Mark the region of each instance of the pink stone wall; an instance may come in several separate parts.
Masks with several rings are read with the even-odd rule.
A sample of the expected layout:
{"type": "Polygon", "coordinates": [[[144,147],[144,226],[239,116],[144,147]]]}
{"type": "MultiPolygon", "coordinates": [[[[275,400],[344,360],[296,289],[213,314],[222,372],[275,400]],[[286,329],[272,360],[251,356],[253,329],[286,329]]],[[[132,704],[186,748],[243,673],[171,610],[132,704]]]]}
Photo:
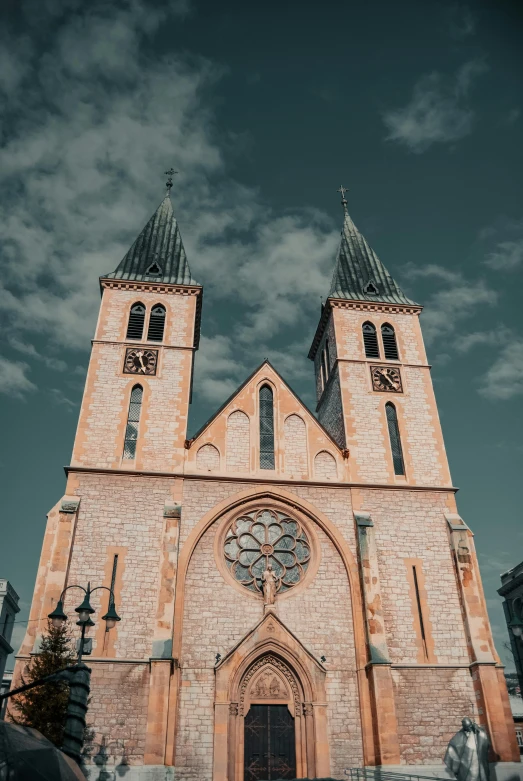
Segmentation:
{"type": "Polygon", "coordinates": [[[397,408],[407,479],[409,483],[421,485],[450,485],[450,477],[437,409],[417,315],[412,314],[368,312],[348,309],[336,309],[334,313],[338,343],[338,356],[342,362],[340,372],[347,446],[351,452],[351,478],[357,481],[370,482],[395,482],[385,412],[385,402],[392,401],[397,408]],[[377,392],[373,390],[370,375],[370,365],[384,363],[398,365],[402,377],[403,393],[377,392]],[[365,359],[361,325],[367,320],[377,328],[381,359],[365,359]],[[395,362],[385,361],[381,337],[381,324],[389,323],[395,328],[400,360],[395,362]]]}
{"type": "Polygon", "coordinates": [[[236,410],[227,417],[226,446],[227,471],[234,472],[246,472],[250,471],[250,421],[248,416],[240,410],[236,410]]]}
{"type": "Polygon", "coordinates": [[[284,424],[284,432],[285,444],[284,448],[285,458],[285,472],[294,477],[300,477],[307,480],[308,472],[307,435],[305,422],[300,416],[293,414],[286,418],[284,424]]]}
{"type": "MultiPolygon", "coordinates": [[[[83,474],[78,476],[77,494],[81,500],[68,581],[72,583],[100,585],[111,585],[106,581],[110,547],[125,548],[125,556],[120,557],[119,567],[123,568],[121,592],[117,600],[117,611],[122,619],[110,632],[118,658],[148,659],[151,654],[160,582],[160,554],[165,521],[163,511],[165,503],[172,502],[171,495],[172,481],[167,478],[148,478],[137,476],[94,474],[83,474]]],[[[67,593],[65,609],[73,612],[78,602],[78,592],[72,590],[67,593]]],[[[93,593],[92,604],[97,611],[104,592],[93,593]]],[[[101,656],[101,648],[94,647],[94,656],[101,656]]]]}
{"type": "MultiPolygon", "coordinates": [[[[110,468],[122,466],[125,429],[131,388],[138,382],[144,389],[139,439],[134,467],[154,471],[170,471],[183,461],[183,445],[186,436],[192,362],[192,349],[196,300],[194,296],[105,289],[96,336],[93,347],[71,463],[77,465],[110,468]],[[158,351],[158,363],[155,377],[132,375],[123,373],[126,349],[137,344],[125,338],[130,305],[140,300],[148,307],[144,334],[152,304],[161,302],[167,310],[164,340],[162,344],[150,342],[142,344],[158,351]]],[[[124,465],[129,469],[129,460],[124,465]]]]}
{"type": "Polygon", "coordinates": [[[87,726],[95,731],[94,740],[87,744],[92,759],[99,753],[102,740],[109,759],[108,764],[119,763],[124,759],[130,765],[142,765],[145,746],[148,695],[149,691],[149,669],[147,664],[98,663],[86,660],[92,670],[91,681],[91,693],[87,718],[87,726]]]}
{"type": "Polygon", "coordinates": [[[461,721],[464,716],[478,719],[471,677],[468,669],[392,669],[400,747],[402,764],[440,764],[445,753],[449,740],[461,727],[461,721]]]}
{"type": "MultiPolygon", "coordinates": [[[[215,653],[227,654],[263,616],[262,600],[227,583],[215,563],[213,543],[219,520],[201,538],[192,557],[187,575],[186,598],[183,627],[182,666],[181,730],[178,737],[177,768],[181,778],[210,779],[210,758],[195,755],[192,750],[198,734],[203,735],[204,743],[212,738],[213,730],[212,684],[215,653]],[[205,634],[205,644],[201,639],[205,634]]],[[[317,659],[324,654],[327,658],[327,692],[329,707],[329,729],[333,772],[341,774],[344,768],[362,762],[362,749],[350,593],[347,576],[338,552],[320,528],[316,526],[316,533],[321,549],[321,560],[317,576],[307,588],[278,601],[278,615],[284,623],[317,659]]],[[[191,507],[205,509],[209,486],[192,482],[184,487],[184,520],[190,524],[191,507]]],[[[335,505],[343,497],[337,495],[335,505]]]]}
{"type": "Polygon", "coordinates": [[[361,509],[370,512],[373,520],[379,559],[381,588],[389,652],[393,662],[418,662],[418,637],[416,631],[417,607],[409,588],[405,559],[421,559],[427,595],[428,628],[434,643],[434,653],[439,664],[469,663],[466,640],[444,513],[447,511],[445,494],[422,492],[361,490],[361,509]]]}

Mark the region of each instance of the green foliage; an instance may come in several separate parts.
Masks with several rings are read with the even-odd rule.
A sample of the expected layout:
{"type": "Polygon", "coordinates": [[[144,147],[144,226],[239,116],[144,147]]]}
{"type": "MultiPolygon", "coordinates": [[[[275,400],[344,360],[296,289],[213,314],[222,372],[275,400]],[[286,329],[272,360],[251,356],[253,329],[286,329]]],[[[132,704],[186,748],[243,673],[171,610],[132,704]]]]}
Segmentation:
{"type": "MultiPolygon", "coordinates": [[[[65,682],[55,682],[38,686],[12,698],[9,714],[15,723],[37,729],[55,745],[61,746],[70,686],[65,682]]],[[[32,658],[22,677],[22,685],[28,684],[74,664],[77,658],[67,624],[55,629],[48,621],[47,633],[42,637],[39,653],[32,658]]]]}

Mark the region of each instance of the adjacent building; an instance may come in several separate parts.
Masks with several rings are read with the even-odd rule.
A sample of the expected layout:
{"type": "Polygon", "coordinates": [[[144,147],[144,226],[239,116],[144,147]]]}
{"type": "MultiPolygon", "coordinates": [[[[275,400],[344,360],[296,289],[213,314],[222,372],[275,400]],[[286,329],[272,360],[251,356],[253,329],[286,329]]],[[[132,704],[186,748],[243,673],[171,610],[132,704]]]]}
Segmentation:
{"type": "Polygon", "coordinates": [[[20,609],[18,606],[19,597],[7,579],[0,579],[0,681],[3,681],[4,674],[7,658],[13,651],[10,642],[12,636],[14,620],[16,615],[20,609]]]}
{"type": "MultiPolygon", "coordinates": [[[[202,288],[191,273],[169,192],[116,269],[100,279],[102,299],[65,493],[49,513],[27,633],[18,658],[15,678],[37,644],[47,616],[67,584],[113,585],[121,621],[108,633],[100,620],[94,629],[89,719],[104,746],[124,745],[127,781],[145,777],[145,769],[159,779],[174,765],[177,779],[191,781],[251,781],[264,778],[341,777],[350,766],[440,764],[448,741],[467,714],[486,726],[499,761],[520,761],[503,672],[493,641],[470,527],[458,514],[419,319],[422,307],[407,297],[352,221],[343,196],[343,226],[331,286],[310,348],[317,390],[316,415],[307,408],[275,367],[265,360],[194,435],[187,432],[191,388],[197,381],[202,288]]],[[[73,615],[79,594],[67,593],[65,612],[73,615]]],[[[107,592],[93,594],[94,607],[107,609],[107,592]]]]}

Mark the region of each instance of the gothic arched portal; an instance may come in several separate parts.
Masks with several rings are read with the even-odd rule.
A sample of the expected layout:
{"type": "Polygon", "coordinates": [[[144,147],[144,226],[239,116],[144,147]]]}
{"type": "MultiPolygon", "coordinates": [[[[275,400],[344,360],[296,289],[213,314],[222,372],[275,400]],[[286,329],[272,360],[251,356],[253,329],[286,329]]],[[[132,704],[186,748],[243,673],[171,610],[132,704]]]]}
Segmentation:
{"type": "Polygon", "coordinates": [[[263,763],[271,762],[273,770],[278,770],[284,778],[292,768],[294,777],[312,777],[328,775],[330,767],[327,732],[325,681],[326,671],[286,628],[274,613],[268,613],[237,647],[221,661],[216,670],[214,749],[214,781],[247,781],[245,770],[254,762],[266,769],[263,763]],[[273,744],[272,752],[261,750],[271,733],[273,744]],[[271,753],[272,757],[256,756],[271,753]]]}

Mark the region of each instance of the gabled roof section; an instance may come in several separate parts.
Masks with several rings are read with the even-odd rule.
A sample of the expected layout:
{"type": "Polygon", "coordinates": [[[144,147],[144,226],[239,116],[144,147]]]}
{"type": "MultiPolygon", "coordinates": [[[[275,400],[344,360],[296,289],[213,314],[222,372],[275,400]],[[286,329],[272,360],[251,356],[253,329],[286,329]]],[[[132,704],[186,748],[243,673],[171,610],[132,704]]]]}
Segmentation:
{"type": "Polygon", "coordinates": [[[265,366],[269,366],[270,368],[287,389],[298,402],[303,409],[303,411],[321,431],[332,443],[336,450],[341,453],[342,449],[327,430],[322,425],[302,400],[274,367],[268,359],[265,359],[245,380],[234,392],[199,429],[190,439],[191,443],[198,439],[213,422],[231,403],[252,380],[262,371],[265,366]]]}
{"type": "Polygon", "coordinates": [[[342,203],[344,208],[344,220],[335,268],[329,293],[329,298],[388,303],[403,305],[417,305],[407,298],[353,222],[347,210],[347,203],[343,197],[342,203]]]}
{"type": "Polygon", "coordinates": [[[184,285],[198,285],[191,274],[177,221],[175,217],[169,191],[154,214],[145,226],[114,272],[104,275],[104,278],[124,280],[155,282],[184,285]]]}

